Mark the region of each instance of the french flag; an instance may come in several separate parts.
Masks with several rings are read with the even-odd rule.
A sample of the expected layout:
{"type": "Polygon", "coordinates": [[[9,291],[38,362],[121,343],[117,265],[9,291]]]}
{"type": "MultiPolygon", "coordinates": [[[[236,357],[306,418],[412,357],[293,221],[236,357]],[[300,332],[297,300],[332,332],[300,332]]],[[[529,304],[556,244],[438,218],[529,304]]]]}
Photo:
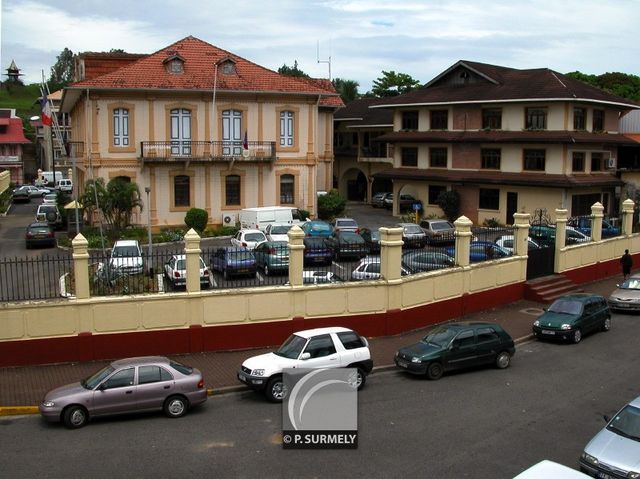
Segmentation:
{"type": "Polygon", "coordinates": [[[43,125],[50,126],[52,125],[52,115],[49,103],[46,95],[43,94],[40,101],[42,110],[41,115],[41,120],[43,125]]]}

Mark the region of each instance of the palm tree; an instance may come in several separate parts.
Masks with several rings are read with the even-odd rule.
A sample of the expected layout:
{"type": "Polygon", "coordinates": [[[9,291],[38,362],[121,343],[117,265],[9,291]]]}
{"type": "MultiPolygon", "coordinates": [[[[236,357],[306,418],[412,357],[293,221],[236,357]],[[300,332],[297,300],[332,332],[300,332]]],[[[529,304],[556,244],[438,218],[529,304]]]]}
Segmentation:
{"type": "Polygon", "coordinates": [[[358,92],[359,83],[357,81],[338,78],[335,78],[332,82],[336,90],[340,95],[344,103],[346,104],[359,98],[360,96],[358,92]]]}

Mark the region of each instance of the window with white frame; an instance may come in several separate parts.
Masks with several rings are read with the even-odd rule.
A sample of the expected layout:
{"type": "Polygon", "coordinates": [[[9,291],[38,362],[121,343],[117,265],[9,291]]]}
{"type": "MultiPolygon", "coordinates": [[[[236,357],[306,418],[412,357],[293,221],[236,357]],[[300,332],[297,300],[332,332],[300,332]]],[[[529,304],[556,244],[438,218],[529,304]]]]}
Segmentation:
{"type": "Polygon", "coordinates": [[[280,147],[294,147],[294,112],[290,111],[280,111],[280,147]]]}
{"type": "Polygon", "coordinates": [[[129,110],[125,108],[117,108],[113,110],[113,145],[117,147],[124,147],[129,146],[129,110]]]}

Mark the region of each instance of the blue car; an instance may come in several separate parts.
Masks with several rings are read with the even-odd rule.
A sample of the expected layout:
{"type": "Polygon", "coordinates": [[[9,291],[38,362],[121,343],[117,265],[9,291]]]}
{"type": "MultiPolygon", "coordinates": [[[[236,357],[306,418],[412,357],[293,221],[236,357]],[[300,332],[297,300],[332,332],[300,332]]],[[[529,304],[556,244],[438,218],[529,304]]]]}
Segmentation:
{"type": "Polygon", "coordinates": [[[333,259],[333,251],[327,243],[326,239],[321,237],[305,237],[303,241],[305,246],[304,253],[304,264],[308,265],[315,264],[331,264],[333,259]]]}
{"type": "Polygon", "coordinates": [[[328,238],[333,235],[333,229],[332,225],[324,221],[320,220],[312,220],[304,223],[301,227],[307,237],[317,237],[328,238]]]}
{"type": "Polygon", "coordinates": [[[230,279],[231,277],[246,276],[255,277],[257,270],[256,258],[252,252],[244,248],[232,247],[225,247],[217,249],[210,258],[210,265],[212,270],[223,274],[224,279],[230,279]]]}
{"type": "MultiPolygon", "coordinates": [[[[574,227],[575,229],[588,236],[591,237],[591,230],[592,218],[589,216],[585,216],[583,217],[576,217],[569,220],[568,225],[574,227]]],[[[601,237],[606,238],[620,236],[621,233],[620,228],[614,226],[606,220],[603,219],[602,224],[602,232],[601,237]]]]}
{"type": "MultiPolygon", "coordinates": [[[[470,262],[472,263],[512,256],[512,253],[506,249],[490,241],[475,241],[470,243],[470,262]]],[[[445,250],[448,255],[454,257],[455,255],[455,246],[445,248],[445,250]]]]}

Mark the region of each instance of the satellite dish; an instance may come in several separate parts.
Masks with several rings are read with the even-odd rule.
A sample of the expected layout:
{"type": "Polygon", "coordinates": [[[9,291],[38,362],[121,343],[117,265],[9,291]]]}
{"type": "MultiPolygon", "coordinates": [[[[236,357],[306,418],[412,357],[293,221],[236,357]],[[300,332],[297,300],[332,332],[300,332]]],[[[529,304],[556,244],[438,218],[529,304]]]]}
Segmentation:
{"type": "Polygon", "coordinates": [[[36,121],[40,120],[40,116],[39,116],[35,115],[37,116],[32,116],[30,119],[30,121],[36,121]]]}

